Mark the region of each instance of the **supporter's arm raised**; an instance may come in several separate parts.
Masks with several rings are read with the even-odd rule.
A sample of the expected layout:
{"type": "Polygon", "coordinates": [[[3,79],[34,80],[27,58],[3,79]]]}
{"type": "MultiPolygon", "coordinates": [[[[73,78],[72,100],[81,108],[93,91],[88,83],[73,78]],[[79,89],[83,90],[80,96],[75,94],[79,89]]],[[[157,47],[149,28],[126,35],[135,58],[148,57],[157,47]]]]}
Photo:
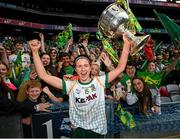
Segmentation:
{"type": "Polygon", "coordinates": [[[70,50],[73,44],[73,37],[71,37],[67,43],[64,50],[65,52],[69,53],[70,50]]]}
{"type": "Polygon", "coordinates": [[[117,78],[119,74],[123,72],[126,66],[128,58],[131,45],[131,43],[125,35],[124,33],[123,35],[123,48],[120,59],[119,58],[119,62],[116,68],[108,73],[108,78],[109,76],[108,82],[110,82],[117,78]]]}
{"type": "Polygon", "coordinates": [[[59,78],[54,76],[48,75],[44,68],[44,67],[39,56],[38,52],[41,46],[41,43],[37,40],[31,40],[30,42],[29,40],[29,45],[32,51],[33,59],[36,70],[37,73],[40,78],[47,83],[52,86],[59,89],[62,89],[62,80],[59,78]]]}
{"type": "Polygon", "coordinates": [[[86,40],[83,40],[82,45],[88,57],[89,55],[90,57],[90,52],[88,48],[88,39],[84,39],[86,40]]]}
{"type": "Polygon", "coordinates": [[[44,41],[44,34],[43,33],[39,33],[39,35],[41,43],[41,51],[42,53],[46,53],[44,41]]]}
{"type": "Polygon", "coordinates": [[[114,65],[113,65],[111,60],[108,55],[104,52],[102,52],[100,56],[101,61],[103,62],[110,72],[111,71],[115,69],[114,65]]]}

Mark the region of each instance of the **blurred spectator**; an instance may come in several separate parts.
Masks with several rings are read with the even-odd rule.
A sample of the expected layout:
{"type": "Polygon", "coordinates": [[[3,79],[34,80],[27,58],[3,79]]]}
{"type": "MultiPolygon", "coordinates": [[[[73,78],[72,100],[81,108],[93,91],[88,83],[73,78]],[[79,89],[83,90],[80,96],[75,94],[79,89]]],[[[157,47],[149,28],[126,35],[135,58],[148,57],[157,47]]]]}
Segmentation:
{"type": "Polygon", "coordinates": [[[142,78],[140,78],[134,77],[132,81],[133,83],[134,90],[136,94],[138,99],[138,103],[140,112],[146,115],[149,115],[149,113],[156,113],[160,114],[161,113],[160,108],[161,105],[160,100],[160,94],[152,94],[152,93],[148,87],[147,85],[142,78]]]}

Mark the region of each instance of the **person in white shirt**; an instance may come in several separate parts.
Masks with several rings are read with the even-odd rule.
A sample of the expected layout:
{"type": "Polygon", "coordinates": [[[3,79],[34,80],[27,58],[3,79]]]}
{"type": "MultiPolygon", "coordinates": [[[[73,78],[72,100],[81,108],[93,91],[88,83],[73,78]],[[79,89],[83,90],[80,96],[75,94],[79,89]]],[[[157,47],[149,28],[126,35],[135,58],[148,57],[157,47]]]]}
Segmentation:
{"type": "Polygon", "coordinates": [[[116,68],[105,75],[101,76],[96,76],[92,78],[90,74],[91,72],[91,67],[89,57],[80,55],[76,58],[74,63],[76,72],[80,79],[74,81],[64,80],[60,78],[47,74],[41,62],[38,52],[41,45],[38,40],[32,40],[28,43],[32,51],[34,63],[39,77],[46,82],[54,87],[59,89],[63,89],[69,96],[69,111],[70,121],[72,125],[73,131],[73,138],[93,138],[97,137],[101,138],[107,134],[107,124],[105,110],[105,97],[104,90],[109,84],[111,82],[118,77],[118,75],[124,71],[128,59],[131,43],[123,33],[123,41],[124,41],[122,53],[120,58],[119,63],[116,68]]]}

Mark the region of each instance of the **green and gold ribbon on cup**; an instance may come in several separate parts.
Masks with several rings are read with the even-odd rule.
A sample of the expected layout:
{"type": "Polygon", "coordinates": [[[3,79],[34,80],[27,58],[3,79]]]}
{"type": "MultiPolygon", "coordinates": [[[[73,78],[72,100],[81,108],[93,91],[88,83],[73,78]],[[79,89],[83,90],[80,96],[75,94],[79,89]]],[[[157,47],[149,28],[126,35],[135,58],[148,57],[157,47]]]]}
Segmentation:
{"type": "Polygon", "coordinates": [[[115,2],[118,4],[122,5],[125,9],[129,17],[129,22],[128,29],[132,31],[133,32],[139,31],[138,32],[142,31],[142,28],[137,19],[129,7],[129,3],[128,0],[116,0],[115,2]]]}
{"type": "Polygon", "coordinates": [[[103,45],[104,50],[108,53],[115,64],[119,63],[118,62],[118,56],[116,52],[114,50],[111,44],[104,38],[102,33],[99,31],[96,32],[96,37],[99,41],[100,39],[103,45]]]}

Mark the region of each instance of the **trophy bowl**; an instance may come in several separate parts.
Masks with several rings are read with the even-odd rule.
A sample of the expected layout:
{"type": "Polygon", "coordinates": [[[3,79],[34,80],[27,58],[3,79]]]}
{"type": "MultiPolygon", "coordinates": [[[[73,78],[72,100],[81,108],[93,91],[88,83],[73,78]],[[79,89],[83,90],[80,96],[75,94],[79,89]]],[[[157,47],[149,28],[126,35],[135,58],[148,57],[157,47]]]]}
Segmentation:
{"type": "Polygon", "coordinates": [[[132,41],[132,45],[130,53],[131,57],[132,56],[138,53],[144,46],[147,42],[150,37],[150,35],[140,36],[134,36],[134,34],[130,31],[128,29],[129,16],[128,16],[127,12],[116,3],[112,3],[107,7],[106,8],[101,15],[99,20],[98,23],[98,29],[105,34],[105,36],[109,37],[110,38],[114,38],[122,35],[122,33],[125,33],[128,38],[128,39],[132,41]]]}

